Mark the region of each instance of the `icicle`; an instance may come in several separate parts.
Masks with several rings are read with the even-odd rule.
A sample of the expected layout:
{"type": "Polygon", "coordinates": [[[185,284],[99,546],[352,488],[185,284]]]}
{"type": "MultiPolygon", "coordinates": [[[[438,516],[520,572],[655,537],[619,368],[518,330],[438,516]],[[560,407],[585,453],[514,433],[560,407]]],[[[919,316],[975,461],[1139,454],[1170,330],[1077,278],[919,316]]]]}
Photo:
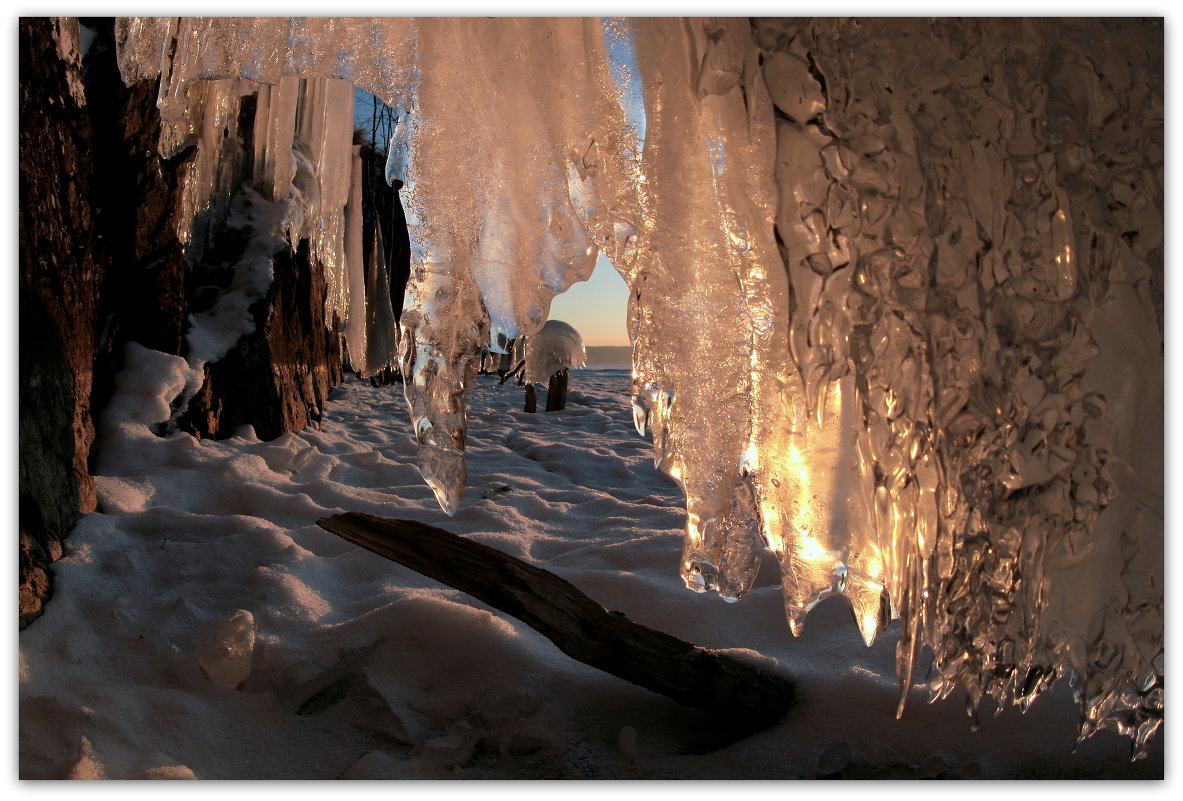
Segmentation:
{"type": "Polygon", "coordinates": [[[363,256],[362,193],[360,146],[352,146],[350,191],[349,200],[344,209],[344,229],[343,236],[345,269],[347,277],[348,296],[348,309],[345,318],[345,339],[352,368],[364,377],[372,374],[367,359],[369,351],[366,279],[363,256]]]}

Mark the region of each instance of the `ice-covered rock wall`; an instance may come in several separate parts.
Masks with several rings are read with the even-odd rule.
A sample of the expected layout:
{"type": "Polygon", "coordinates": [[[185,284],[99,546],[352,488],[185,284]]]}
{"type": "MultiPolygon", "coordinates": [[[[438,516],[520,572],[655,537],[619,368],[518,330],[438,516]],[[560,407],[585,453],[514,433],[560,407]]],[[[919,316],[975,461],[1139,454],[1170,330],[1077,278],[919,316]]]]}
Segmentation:
{"type": "Polygon", "coordinates": [[[1025,704],[1059,677],[1071,674],[1082,702],[1082,736],[1104,725],[1131,735],[1137,752],[1161,723],[1163,661],[1162,304],[1162,28],[1138,20],[456,20],[138,20],[121,24],[126,77],[162,76],[161,107],[183,116],[195,80],[244,78],[279,85],[289,76],[348,78],[401,109],[394,174],[406,181],[413,272],[402,319],[402,363],[423,473],[447,512],[455,511],[464,487],[464,399],[481,352],[542,326],[552,296],[588,274],[601,248],[631,286],[635,420],[652,432],[658,461],[686,492],[687,530],[682,572],[688,586],[738,601],[750,587],[766,545],[780,564],[789,623],[796,632],[812,605],[832,593],[846,596],[868,641],[896,617],[903,621],[897,661],[905,698],[920,647],[936,655],[929,685],[936,696],[964,687],[975,710],[983,696],[1025,704]],[[645,105],[643,155],[631,98],[638,86],[645,105]]]}
{"type": "Polygon", "coordinates": [[[326,33],[311,29],[293,43],[308,52],[284,67],[266,59],[241,69],[236,47],[263,46],[273,38],[276,24],[256,19],[194,21],[175,19],[119,20],[116,33],[122,45],[119,62],[125,81],[160,78],[158,105],[163,123],[159,149],[166,159],[191,148],[180,200],[180,235],[191,263],[200,261],[227,225],[234,197],[244,185],[257,192],[263,202],[282,204],[278,230],[295,247],[303,238],[310,242],[310,257],[323,266],[328,286],[327,318],[340,320],[352,368],[367,376],[396,362],[397,334],[391,309],[385,265],[376,260],[367,271],[362,233],[361,163],[353,138],[353,83],[341,79],[355,74],[317,67],[309,61],[321,36],[332,36],[344,26],[331,20],[319,20],[326,33]],[[171,58],[144,61],[144,53],[172,53],[171,58]],[[238,130],[244,119],[249,130],[238,130]]]}

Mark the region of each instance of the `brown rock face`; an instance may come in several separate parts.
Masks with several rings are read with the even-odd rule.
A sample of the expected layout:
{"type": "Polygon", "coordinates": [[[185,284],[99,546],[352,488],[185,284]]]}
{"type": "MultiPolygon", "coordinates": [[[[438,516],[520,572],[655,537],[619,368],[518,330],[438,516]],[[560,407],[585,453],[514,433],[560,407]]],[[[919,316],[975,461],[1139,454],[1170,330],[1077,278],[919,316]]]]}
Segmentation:
{"type": "MultiPolygon", "coordinates": [[[[133,341],[170,354],[185,355],[185,333],[201,282],[194,277],[207,267],[188,265],[177,233],[177,188],[193,148],[166,161],[157,152],[160,124],[152,82],[124,86],[116,64],[113,19],[84,19],[93,41],[84,57],[79,53],[77,19],[24,18],[20,20],[20,236],[19,341],[20,618],[22,629],[40,615],[52,589],[51,563],[62,555],[62,542],[80,515],[96,509],[94,486],[87,464],[95,443],[94,420],[109,401],[126,344],[133,341]]],[[[181,427],[200,437],[225,436],[247,423],[265,440],[318,423],[330,388],[341,381],[340,348],[324,317],[326,287],[323,267],[309,259],[306,241],[295,251],[276,254],[273,286],[252,309],[257,329],[221,360],[206,367],[206,383],[181,419],[181,427]]],[[[253,98],[243,99],[243,114],[253,113],[253,98]]]]}
{"type": "Polygon", "coordinates": [[[87,458],[94,433],[89,403],[94,335],[94,288],[98,274],[92,255],[95,236],[90,203],[90,120],[77,90],[82,75],[77,50],[70,61],[59,54],[60,41],[77,41],[77,30],[61,31],[71,23],[23,17],[19,23],[20,79],[20,206],[19,219],[20,255],[19,434],[20,618],[22,627],[40,614],[48,589],[46,567],[61,551],[61,542],[79,514],[95,509],[94,485],[87,471],[87,458]]]}
{"type": "Polygon", "coordinates": [[[102,280],[96,287],[97,332],[92,405],[96,412],[106,404],[114,388],[114,375],[122,368],[124,346],[132,341],[169,354],[183,355],[188,312],[186,294],[188,269],[177,231],[177,190],[186,159],[192,155],[191,147],[171,160],[161,159],[156,149],[161,125],[156,106],[157,83],[142,82],[125,87],[117,68],[113,18],[84,20],[97,33],[86,59],[86,88],[93,129],[94,175],[92,201],[101,232],[96,259],[102,280]]]}
{"type": "Polygon", "coordinates": [[[184,256],[175,232],[176,187],[184,156],[166,162],[155,153],[160,121],[155,109],[155,87],[147,83],[125,88],[117,69],[112,19],[86,20],[94,42],[83,57],[77,19],[24,18],[20,23],[20,436],[21,626],[38,617],[51,588],[48,565],[62,554],[62,541],[80,514],[95,510],[96,500],[88,462],[95,436],[93,421],[111,395],[126,343],[133,341],[173,354],[181,353],[186,315],[184,256]]]}

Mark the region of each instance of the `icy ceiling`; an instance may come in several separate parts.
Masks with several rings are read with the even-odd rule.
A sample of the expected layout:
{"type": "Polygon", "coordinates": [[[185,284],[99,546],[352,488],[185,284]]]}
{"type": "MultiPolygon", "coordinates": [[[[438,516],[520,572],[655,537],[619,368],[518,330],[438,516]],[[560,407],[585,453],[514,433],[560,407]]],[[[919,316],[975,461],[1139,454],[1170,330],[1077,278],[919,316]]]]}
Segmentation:
{"type": "MultiPolygon", "coordinates": [[[[635,420],[652,434],[658,462],[686,491],[687,527],[681,572],[688,586],[737,600],[749,589],[766,546],[780,563],[789,625],[796,631],[821,597],[844,594],[867,641],[898,617],[901,709],[921,645],[935,654],[928,682],[934,697],[964,687],[975,710],[983,696],[1024,705],[1059,677],[1071,675],[1081,701],[1082,737],[1106,726],[1130,735],[1137,754],[1161,723],[1163,667],[1163,42],[1161,26],[1135,20],[235,19],[121,19],[121,65],[127,80],[161,77],[162,149],[199,144],[185,192],[191,219],[216,220],[235,184],[210,133],[229,129],[241,94],[258,92],[254,181],[273,199],[291,199],[293,233],[310,239],[330,276],[330,307],[348,321],[351,350],[368,336],[357,236],[348,234],[350,92],[326,77],[349,80],[394,105],[401,115],[390,172],[404,179],[413,265],[399,345],[423,475],[450,514],[464,489],[464,401],[481,349],[539,329],[554,294],[589,276],[602,249],[631,287],[635,420]]],[[[370,352],[372,368],[392,356],[390,343],[370,352]]],[[[200,231],[181,232],[199,249],[200,231]]]]}

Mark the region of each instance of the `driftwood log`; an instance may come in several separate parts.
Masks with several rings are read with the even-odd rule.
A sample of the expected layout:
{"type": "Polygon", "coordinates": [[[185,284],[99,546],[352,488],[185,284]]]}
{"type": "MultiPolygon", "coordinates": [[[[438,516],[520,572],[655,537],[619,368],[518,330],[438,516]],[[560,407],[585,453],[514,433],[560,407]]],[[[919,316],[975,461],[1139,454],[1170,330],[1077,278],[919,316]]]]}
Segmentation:
{"type": "Polygon", "coordinates": [[[758,731],[780,721],[794,700],[794,684],[790,679],[631,621],[621,613],[609,611],[559,576],[485,545],[420,522],[385,518],[359,513],[346,513],[319,520],[318,525],[334,534],[472,596],[526,623],[575,659],[673,699],[680,704],[705,710],[734,735],[758,731]]]}

